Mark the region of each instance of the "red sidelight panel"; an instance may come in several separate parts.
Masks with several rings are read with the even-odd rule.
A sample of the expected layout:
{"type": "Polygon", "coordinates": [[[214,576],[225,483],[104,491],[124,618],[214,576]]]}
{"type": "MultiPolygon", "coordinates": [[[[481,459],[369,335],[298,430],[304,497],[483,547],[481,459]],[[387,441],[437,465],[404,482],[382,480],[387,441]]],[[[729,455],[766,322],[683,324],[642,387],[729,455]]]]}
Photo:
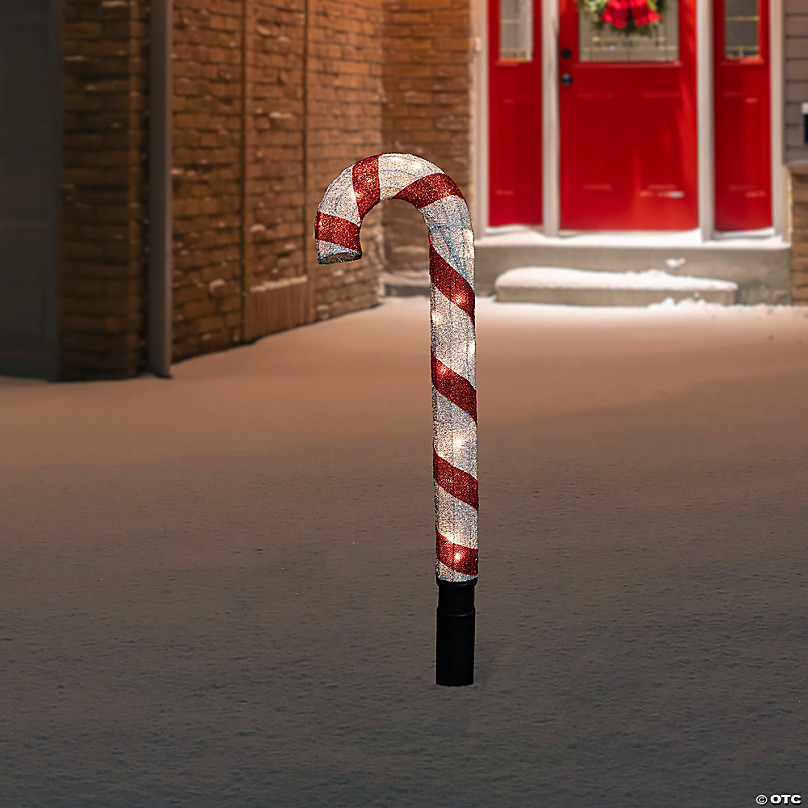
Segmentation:
{"type": "Polygon", "coordinates": [[[541,56],[540,49],[540,1],[534,0],[489,0],[489,118],[490,124],[489,179],[489,219],[492,226],[510,224],[539,224],[542,220],[541,56]]]}
{"type": "Polygon", "coordinates": [[[595,30],[580,18],[575,0],[560,0],[559,62],[560,162],[560,224],[566,229],[643,230],[687,230],[698,226],[698,190],[695,19],[695,0],[668,0],[666,15],[676,15],[667,21],[664,37],[646,37],[635,33],[630,40],[607,29],[595,30]]]}
{"type": "Polygon", "coordinates": [[[714,0],[715,106],[715,226],[718,231],[734,231],[764,228],[772,225],[771,202],[769,45],[768,0],[714,0]]]}

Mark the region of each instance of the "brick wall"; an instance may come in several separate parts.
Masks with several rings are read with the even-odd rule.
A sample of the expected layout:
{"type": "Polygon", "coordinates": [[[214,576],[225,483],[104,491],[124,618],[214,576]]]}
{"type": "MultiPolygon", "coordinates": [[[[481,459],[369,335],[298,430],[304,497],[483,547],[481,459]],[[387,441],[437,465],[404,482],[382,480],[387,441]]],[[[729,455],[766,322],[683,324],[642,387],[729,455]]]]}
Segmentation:
{"type": "MultiPolygon", "coordinates": [[[[420,213],[404,203],[389,202],[368,214],[362,229],[363,261],[319,266],[314,253],[313,219],[327,183],[355,160],[382,151],[413,151],[439,164],[470,194],[470,31],[468,0],[450,0],[439,7],[427,0],[174,0],[173,39],[174,361],[247,342],[274,331],[371,306],[378,301],[378,272],[386,260],[396,269],[427,267],[425,227],[420,213]]],[[[132,376],[144,367],[146,161],[148,0],[66,0],[64,39],[64,149],[61,304],[62,374],[64,378],[132,376]]]]}
{"type": "Polygon", "coordinates": [[[242,141],[244,130],[243,101],[243,0],[175,0],[173,38],[174,104],[173,153],[174,274],[173,353],[175,360],[223,348],[240,341],[242,320],[242,190],[243,176],[242,141]]]}
{"type": "Polygon", "coordinates": [[[331,178],[357,159],[381,149],[381,0],[175,0],[174,59],[174,213],[175,217],[174,354],[175,360],[249,341],[281,329],[363,308],[377,302],[376,279],[380,265],[379,222],[362,227],[366,260],[354,265],[317,266],[313,240],[313,221],[317,205],[331,178]]]}
{"type": "Polygon", "coordinates": [[[60,343],[59,374],[62,379],[97,378],[120,378],[136,374],[143,364],[145,287],[144,227],[145,159],[146,10],[141,0],[65,0],[63,35],[63,160],[60,214],[60,343]]]}
{"type": "Polygon", "coordinates": [[[304,0],[254,0],[245,4],[245,72],[244,211],[243,232],[244,254],[244,340],[249,341],[265,334],[311,320],[311,289],[304,261],[304,125],[306,29],[304,0]]]}
{"type": "Polygon", "coordinates": [[[382,86],[384,53],[383,30],[383,0],[309,0],[308,72],[306,88],[308,123],[306,143],[307,186],[304,247],[310,275],[314,282],[313,301],[316,318],[321,319],[370,306],[378,302],[377,277],[382,261],[382,214],[389,201],[368,212],[361,230],[363,257],[360,261],[319,266],[316,262],[313,237],[313,223],[317,206],[331,180],[358,159],[383,151],[382,130],[382,86]]]}
{"type": "MultiPolygon", "coordinates": [[[[471,16],[469,0],[447,0],[439,4],[428,0],[388,0],[385,4],[384,35],[385,64],[384,72],[383,138],[385,151],[415,153],[433,162],[453,178],[471,206],[471,67],[472,63],[471,16]]],[[[420,213],[406,202],[391,201],[386,204],[384,212],[385,260],[389,271],[425,270],[428,266],[428,254],[426,228],[420,213]]]]}
{"type": "Polygon", "coordinates": [[[793,167],[791,173],[790,204],[790,239],[792,246],[792,299],[795,304],[808,305],[808,164],[801,167],[793,167]]]}

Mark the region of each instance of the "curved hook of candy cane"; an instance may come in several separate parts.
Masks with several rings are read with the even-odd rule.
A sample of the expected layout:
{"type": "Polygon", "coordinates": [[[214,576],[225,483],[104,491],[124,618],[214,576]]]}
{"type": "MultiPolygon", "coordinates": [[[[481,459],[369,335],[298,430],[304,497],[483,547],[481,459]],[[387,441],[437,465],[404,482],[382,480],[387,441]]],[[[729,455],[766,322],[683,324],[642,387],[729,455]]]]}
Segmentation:
{"type": "Polygon", "coordinates": [[[364,216],[379,202],[394,198],[410,202],[423,213],[430,236],[445,244],[446,251],[460,271],[472,273],[466,280],[473,285],[473,265],[474,259],[472,226],[467,206],[461,192],[452,179],[431,162],[412,154],[380,154],[359,161],[343,171],[328,187],[319,206],[315,222],[318,262],[322,264],[356,260],[363,256],[358,233],[364,216]],[[462,239],[445,239],[446,230],[463,231],[462,239]]]}
{"type": "Polygon", "coordinates": [[[460,583],[477,579],[477,429],[474,317],[474,251],[471,221],[465,200],[453,180],[432,163],[412,154],[382,154],[362,159],[342,172],[326,189],[314,222],[319,264],[357,260],[362,254],[359,233],[363,218],[377,203],[389,199],[404,199],[422,211],[428,228],[430,253],[433,406],[434,440],[433,459],[436,517],[436,572],[439,580],[460,583]]]}

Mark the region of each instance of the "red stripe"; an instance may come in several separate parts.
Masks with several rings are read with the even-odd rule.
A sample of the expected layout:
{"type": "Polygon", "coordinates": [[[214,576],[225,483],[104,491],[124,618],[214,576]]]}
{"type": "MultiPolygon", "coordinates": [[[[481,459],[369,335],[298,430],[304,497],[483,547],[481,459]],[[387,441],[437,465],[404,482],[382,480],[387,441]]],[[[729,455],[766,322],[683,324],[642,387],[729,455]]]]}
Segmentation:
{"type": "Polygon", "coordinates": [[[431,367],[432,383],[436,390],[471,416],[473,420],[477,423],[476,391],[469,381],[439,361],[432,352],[431,361],[431,367]]]}
{"type": "Polygon", "coordinates": [[[429,250],[430,258],[430,274],[432,282],[449,300],[455,304],[468,315],[474,324],[475,318],[475,301],[474,290],[458,271],[451,266],[434,248],[430,240],[429,250]]]}
{"type": "Polygon", "coordinates": [[[419,209],[440,199],[449,196],[457,196],[463,200],[461,191],[449,176],[441,172],[428,175],[419,179],[408,185],[392,198],[406,200],[419,209]]]}
{"type": "Polygon", "coordinates": [[[359,226],[343,218],[318,211],[315,222],[315,239],[336,244],[359,253],[360,258],[362,253],[359,237],[359,226]]]}
{"type": "Polygon", "coordinates": [[[354,164],[352,172],[353,188],[355,192],[360,219],[364,218],[365,214],[380,201],[379,160],[378,155],[363,159],[354,164]]]}
{"type": "Polygon", "coordinates": [[[478,510],[478,481],[470,474],[454,466],[445,459],[440,457],[433,446],[433,468],[434,480],[450,495],[478,510]]]}
{"type": "Polygon", "coordinates": [[[436,525],[436,555],[438,560],[446,566],[459,573],[474,576],[478,575],[478,550],[454,543],[441,534],[436,525]]]}

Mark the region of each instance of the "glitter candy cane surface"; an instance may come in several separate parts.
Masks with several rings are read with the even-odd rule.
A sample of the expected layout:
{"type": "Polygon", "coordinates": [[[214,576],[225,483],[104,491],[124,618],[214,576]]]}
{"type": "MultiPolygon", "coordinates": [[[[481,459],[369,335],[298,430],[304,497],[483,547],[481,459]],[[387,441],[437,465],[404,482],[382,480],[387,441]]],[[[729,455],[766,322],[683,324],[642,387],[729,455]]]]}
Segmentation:
{"type": "Polygon", "coordinates": [[[464,198],[451,178],[430,162],[412,154],[381,154],[358,161],[339,175],[327,188],[317,212],[315,227],[319,263],[357,260],[362,255],[359,234],[363,217],[376,203],[393,198],[408,201],[421,211],[428,226],[431,287],[431,365],[433,412],[433,462],[436,518],[436,572],[439,579],[452,582],[469,581],[477,577],[477,531],[478,519],[477,436],[474,307],[474,244],[470,217],[464,198]]]}

